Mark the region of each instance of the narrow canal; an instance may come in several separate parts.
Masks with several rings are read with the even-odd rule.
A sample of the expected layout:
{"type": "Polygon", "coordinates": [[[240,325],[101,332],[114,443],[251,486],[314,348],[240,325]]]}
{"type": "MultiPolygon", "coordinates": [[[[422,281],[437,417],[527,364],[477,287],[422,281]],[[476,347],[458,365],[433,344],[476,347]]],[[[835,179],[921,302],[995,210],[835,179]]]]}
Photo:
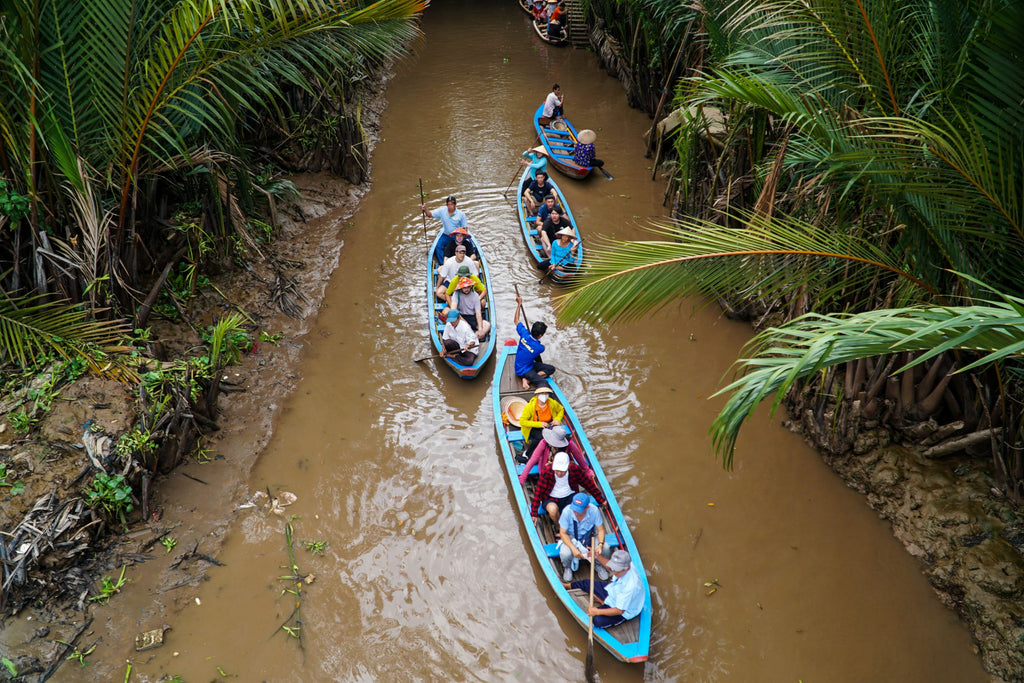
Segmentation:
{"type": "MultiPolygon", "coordinates": [[[[846,488],[801,441],[760,410],[739,439],[735,471],[725,472],[712,454],[707,429],[721,402],[710,399],[751,330],[724,318],[717,309],[687,302],[641,323],[615,327],[558,324],[552,316],[558,286],[538,283],[504,190],[516,172],[518,154],[535,142],[530,116],[555,81],[562,85],[567,113],[577,125],[598,131],[597,148],[614,180],[597,175],[581,183],[557,176],[585,236],[642,237],[638,224],[662,213],[662,182],[651,182],[642,137],[650,119],[626,106],[620,85],[600,69],[593,53],[548,47],[537,40],[514,1],[444,1],[427,10],[417,56],[399,65],[372,163],[374,183],[350,224],[340,225],[345,242],[314,332],[307,337],[298,390],[285,401],[274,435],[252,475],[250,488],[295,491],[296,537],[329,541],[324,557],[296,552],[302,571],[316,575],[303,597],[305,649],[276,629],[292,610],[277,578],[287,572],[281,517],[242,511],[200,597],[175,617],[166,647],[149,653],[124,652],[134,663],[133,680],[154,681],[173,673],[187,681],[220,680],[218,669],[242,681],[582,680],[587,633],[562,612],[529,554],[500,464],[488,394],[492,366],[475,382],[461,381],[441,365],[411,361],[431,352],[425,331],[423,280],[426,248],[416,181],[422,177],[432,207],[454,192],[490,259],[499,340],[513,335],[514,282],[520,284],[529,318],[550,323],[547,356],[588,431],[650,572],[654,609],[652,655],[645,665],[621,665],[598,647],[595,664],[602,680],[759,681],[986,681],[965,629],[932,593],[917,565],[859,496],[846,488]]],[[[64,681],[82,674],[65,666],[64,681]]]]}

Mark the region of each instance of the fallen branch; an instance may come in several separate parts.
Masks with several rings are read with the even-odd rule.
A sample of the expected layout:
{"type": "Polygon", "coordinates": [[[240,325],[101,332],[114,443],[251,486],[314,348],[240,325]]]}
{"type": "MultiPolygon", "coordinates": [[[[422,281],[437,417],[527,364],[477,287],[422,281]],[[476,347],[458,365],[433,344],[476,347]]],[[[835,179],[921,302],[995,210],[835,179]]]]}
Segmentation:
{"type": "Polygon", "coordinates": [[[999,436],[1003,430],[1002,426],[988,429],[981,430],[968,435],[947,440],[923,451],[924,457],[934,459],[954,454],[976,445],[989,441],[993,438],[999,436]]]}

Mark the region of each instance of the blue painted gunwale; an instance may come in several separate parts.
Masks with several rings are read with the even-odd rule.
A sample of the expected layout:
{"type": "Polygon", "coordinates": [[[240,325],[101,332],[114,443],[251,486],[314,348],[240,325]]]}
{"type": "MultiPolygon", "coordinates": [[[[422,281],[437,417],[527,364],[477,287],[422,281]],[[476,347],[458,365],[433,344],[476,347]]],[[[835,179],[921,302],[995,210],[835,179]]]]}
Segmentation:
{"type": "MultiPolygon", "coordinates": [[[[579,606],[562,583],[560,574],[561,562],[549,559],[544,545],[530,515],[530,503],[518,478],[522,466],[515,462],[510,439],[521,439],[520,430],[514,426],[504,424],[502,420],[501,400],[503,396],[516,395],[523,392],[501,392],[501,382],[506,366],[512,367],[517,347],[514,340],[507,340],[498,352],[492,388],[492,403],[495,425],[504,465],[517,509],[530,543],[530,548],[544,575],[559,600],[574,619],[586,630],[589,620],[583,608],[579,606]]],[[[565,418],[594,471],[597,482],[609,503],[602,511],[607,524],[609,515],[615,524],[607,530],[606,539],[614,538],[617,527],[620,547],[625,546],[642,581],[645,594],[645,603],[638,620],[638,638],[636,642],[625,643],[620,641],[606,629],[594,628],[594,638],[614,656],[621,661],[632,663],[647,661],[649,655],[652,614],[652,605],[649,582],[635,543],[603,471],[572,407],[553,379],[547,380],[556,398],[565,410],[565,418]]]]}
{"type": "MultiPolygon", "coordinates": [[[[494,314],[494,304],[490,282],[489,267],[482,247],[477,237],[472,236],[478,252],[481,275],[481,280],[487,288],[489,305],[483,308],[483,318],[491,322],[491,330],[487,338],[483,341],[475,363],[469,366],[457,363],[449,358],[441,359],[455,374],[463,379],[475,379],[493,354],[497,330],[495,322],[497,318],[494,314]]],[[[426,281],[428,332],[435,350],[439,355],[443,349],[441,335],[445,324],[439,320],[438,315],[445,305],[443,301],[439,301],[435,295],[437,269],[440,265],[434,257],[435,249],[443,231],[439,231],[432,242],[426,257],[426,281]]]]}
{"type": "MultiPolygon", "coordinates": [[[[520,226],[529,251],[538,266],[545,259],[538,231],[535,226],[535,219],[528,217],[523,197],[525,186],[529,181],[529,168],[526,168],[520,180],[517,204],[520,226]]],[[[577,239],[581,238],[580,230],[571,212],[567,199],[562,191],[550,176],[548,179],[560,200],[561,205],[576,233],[577,239]]],[[[579,268],[583,258],[583,244],[577,246],[576,256],[563,262],[563,266],[571,266],[573,270],[579,268]]],[[[567,272],[564,276],[556,271],[550,275],[549,279],[562,283],[572,278],[574,272],[567,272]]]]}
{"type": "Polygon", "coordinates": [[[563,132],[555,130],[549,126],[541,126],[539,120],[543,111],[542,103],[535,112],[534,121],[535,129],[548,155],[550,163],[560,172],[569,177],[579,180],[586,178],[592,172],[593,166],[582,167],[573,162],[573,150],[576,140],[577,132],[568,119],[563,117],[561,120],[566,124],[568,130],[563,132]]]}

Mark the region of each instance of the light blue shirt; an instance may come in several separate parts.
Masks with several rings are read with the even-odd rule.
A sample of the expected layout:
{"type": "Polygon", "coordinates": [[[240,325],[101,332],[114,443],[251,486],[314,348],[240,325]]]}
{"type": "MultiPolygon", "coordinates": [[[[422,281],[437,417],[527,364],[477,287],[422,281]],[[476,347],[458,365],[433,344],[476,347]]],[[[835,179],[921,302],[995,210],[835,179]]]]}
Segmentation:
{"type": "Polygon", "coordinates": [[[559,527],[566,530],[570,538],[575,538],[580,541],[586,536],[589,531],[603,524],[602,517],[596,506],[591,503],[587,506],[582,522],[578,519],[572,509],[571,505],[564,508],[559,519],[559,527]]]}
{"type": "Polygon", "coordinates": [[[577,265],[578,253],[574,254],[569,254],[575,245],[571,242],[564,248],[558,240],[551,244],[551,249],[550,264],[555,265],[566,266],[577,265]]]}
{"type": "Polygon", "coordinates": [[[542,171],[546,172],[548,163],[546,155],[537,152],[531,149],[523,153],[523,157],[530,160],[529,167],[529,175],[532,181],[536,179],[536,174],[538,171],[542,171]]]}
{"type": "Polygon", "coordinates": [[[614,577],[607,587],[607,597],[604,601],[604,606],[623,610],[623,617],[627,620],[634,618],[642,611],[645,601],[645,594],[641,580],[634,566],[630,567],[621,577],[614,577]]]}
{"type": "Polygon", "coordinates": [[[431,212],[432,216],[438,219],[442,222],[444,234],[449,236],[458,227],[468,228],[468,220],[466,215],[462,210],[457,208],[453,214],[449,215],[447,206],[443,206],[431,212]]]}

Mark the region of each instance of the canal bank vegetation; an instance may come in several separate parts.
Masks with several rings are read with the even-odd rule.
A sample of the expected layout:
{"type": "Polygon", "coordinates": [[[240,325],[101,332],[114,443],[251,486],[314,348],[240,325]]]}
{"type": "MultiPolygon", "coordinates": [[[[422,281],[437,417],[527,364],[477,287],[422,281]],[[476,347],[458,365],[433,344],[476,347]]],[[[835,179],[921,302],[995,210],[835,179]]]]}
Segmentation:
{"type": "MultiPolygon", "coordinates": [[[[765,398],[789,410],[790,420],[840,471],[862,456],[888,471],[888,482],[854,481],[880,509],[902,504],[896,494],[923,502],[899,461],[950,462],[950,487],[971,472],[982,493],[969,503],[983,528],[948,523],[933,506],[927,525],[951,527],[951,553],[971,554],[1001,577],[978,579],[964,564],[947,566],[930,577],[972,626],[989,670],[1011,680],[1024,669],[1024,579],[1022,511],[1024,500],[1024,242],[1024,60],[1018,45],[1024,10],[1020,3],[973,0],[969,2],[714,1],[695,6],[649,0],[619,4],[594,0],[595,34],[599,52],[608,44],[632,75],[623,82],[657,84],[656,74],[675,82],[669,179],[674,218],[649,225],[650,239],[592,244],[585,279],[563,303],[563,316],[591,320],[635,319],[687,296],[703,295],[759,329],[722,392],[728,400],[710,430],[717,453],[731,467],[739,430],[765,398]],[[662,48],[654,47],[644,27],[672,31],[662,48]],[[672,45],[684,56],[676,75],[665,70],[672,45]],[[985,600],[1006,600],[998,609],[985,600]]],[[[917,550],[926,564],[935,565],[944,551],[937,546],[917,550]]],[[[925,498],[950,493],[930,487],[925,498]]]]}
{"type": "Polygon", "coordinates": [[[383,69],[419,35],[415,20],[426,0],[326,3],[310,0],[226,0],[35,2],[17,0],[0,11],[0,379],[0,532],[0,606],[6,619],[27,605],[88,604],[104,565],[101,552],[111,538],[139,522],[160,519],[150,503],[154,481],[188,458],[207,459],[202,436],[218,428],[218,395],[239,390],[222,370],[263,344],[276,344],[281,332],[262,328],[258,313],[244,310],[213,283],[229,273],[249,273],[271,307],[296,316],[303,298],[291,273],[301,265],[280,255],[275,243],[282,201],[295,196],[295,186],[279,178],[283,171],[328,170],[357,183],[365,180],[368,137],[360,101],[371,100],[383,69]],[[198,306],[201,292],[217,291],[219,306],[198,306]]]}

